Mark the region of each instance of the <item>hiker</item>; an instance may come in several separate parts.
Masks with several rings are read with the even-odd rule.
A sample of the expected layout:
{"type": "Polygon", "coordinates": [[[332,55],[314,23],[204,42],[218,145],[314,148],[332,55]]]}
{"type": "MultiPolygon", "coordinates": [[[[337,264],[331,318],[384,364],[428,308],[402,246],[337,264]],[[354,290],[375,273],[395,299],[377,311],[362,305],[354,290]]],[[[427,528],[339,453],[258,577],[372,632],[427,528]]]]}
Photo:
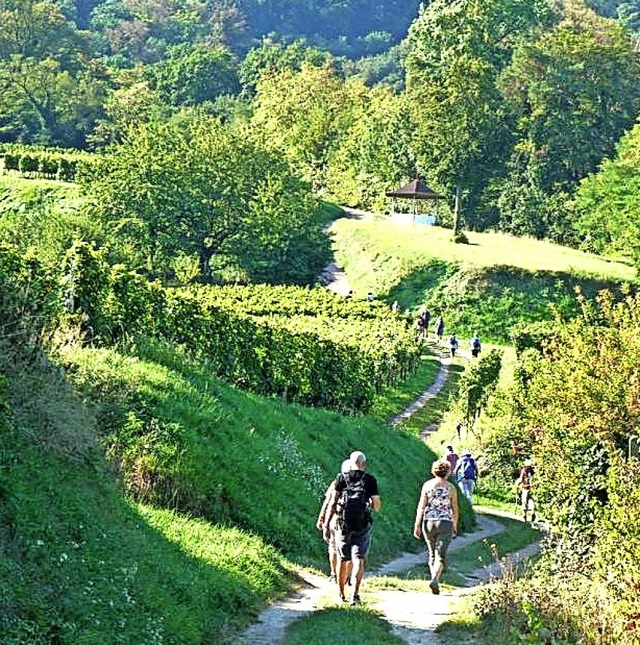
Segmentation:
{"type": "Polygon", "coordinates": [[[453,358],[455,357],[455,354],[458,348],[458,341],[454,333],[452,333],[449,338],[448,341],[448,345],[450,353],[450,357],[453,358]]]}
{"type": "Polygon", "coordinates": [[[333,495],[324,527],[325,540],[329,532],[331,520],[334,514],[338,515],[335,532],[336,549],[339,555],[337,574],[340,600],[345,601],[345,586],[350,573],[349,563],[351,563],[353,592],[350,604],[355,605],[360,602],[359,591],[370,545],[372,521],[371,510],[378,512],[381,506],[377,480],[373,475],[365,472],[366,458],[363,452],[355,451],[350,454],[350,469],[348,473],[338,475],[335,481],[333,495]]]}
{"type": "Polygon", "coordinates": [[[431,315],[428,309],[424,305],[420,310],[418,317],[416,321],[416,325],[419,330],[421,339],[426,340],[427,338],[430,320],[431,315]]]}
{"type": "Polygon", "coordinates": [[[435,334],[439,343],[441,343],[444,330],[444,320],[440,314],[436,319],[434,327],[435,334]]]}
{"type": "Polygon", "coordinates": [[[475,332],[469,343],[471,354],[476,359],[481,351],[481,344],[477,332],[475,332]]]}
{"type": "Polygon", "coordinates": [[[471,454],[471,450],[465,450],[462,457],[457,464],[454,473],[459,486],[463,494],[471,504],[477,478],[477,465],[471,454]]]}
{"type": "MultiPolygon", "coordinates": [[[[327,541],[328,547],[328,555],[330,567],[330,573],[329,578],[333,581],[337,581],[337,568],[338,556],[335,541],[335,522],[337,518],[334,514],[332,524],[329,528],[329,537],[327,541]]],[[[316,528],[324,534],[325,518],[326,518],[329,504],[332,498],[335,487],[335,478],[329,485],[326,491],[321,509],[316,524],[316,528]]],[[[340,473],[344,474],[350,471],[350,461],[348,459],[342,462],[340,473]]]]}
{"type": "Polygon", "coordinates": [[[450,463],[451,472],[454,472],[460,456],[456,453],[451,445],[448,445],[446,448],[447,452],[444,458],[450,463]]]}
{"type": "Polygon", "coordinates": [[[459,422],[456,426],[456,431],[459,442],[461,439],[462,430],[465,428],[463,427],[465,427],[463,422],[459,422]]]}
{"type": "Polygon", "coordinates": [[[447,479],[451,471],[449,462],[443,458],[433,463],[431,471],[433,478],[425,482],[422,487],[416,513],[413,535],[418,539],[424,537],[428,551],[428,562],[431,580],[429,585],[433,594],[440,594],[439,581],[445,566],[446,553],[452,538],[457,535],[458,509],[457,490],[447,479]]]}
{"type": "Polygon", "coordinates": [[[395,300],[391,305],[391,309],[392,313],[396,314],[400,313],[401,306],[399,301],[395,300]]]}
{"type": "Polygon", "coordinates": [[[369,291],[368,293],[367,291],[366,299],[367,301],[372,302],[375,298],[373,292],[369,291]]]}
{"type": "Polygon", "coordinates": [[[529,508],[531,511],[531,523],[535,522],[536,518],[534,500],[531,493],[532,482],[535,472],[532,459],[526,459],[521,469],[516,483],[521,493],[521,506],[523,514],[524,522],[527,522],[529,508]]]}

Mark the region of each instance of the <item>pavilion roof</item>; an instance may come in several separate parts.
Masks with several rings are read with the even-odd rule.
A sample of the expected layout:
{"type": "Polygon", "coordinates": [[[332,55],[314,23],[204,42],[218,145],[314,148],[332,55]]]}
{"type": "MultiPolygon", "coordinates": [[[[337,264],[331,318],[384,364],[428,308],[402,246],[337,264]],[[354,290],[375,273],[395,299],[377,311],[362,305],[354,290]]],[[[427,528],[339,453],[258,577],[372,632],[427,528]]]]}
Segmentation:
{"type": "Polygon", "coordinates": [[[421,180],[416,178],[407,184],[393,191],[386,193],[386,196],[400,198],[427,199],[436,199],[444,197],[432,190],[426,183],[421,180]]]}

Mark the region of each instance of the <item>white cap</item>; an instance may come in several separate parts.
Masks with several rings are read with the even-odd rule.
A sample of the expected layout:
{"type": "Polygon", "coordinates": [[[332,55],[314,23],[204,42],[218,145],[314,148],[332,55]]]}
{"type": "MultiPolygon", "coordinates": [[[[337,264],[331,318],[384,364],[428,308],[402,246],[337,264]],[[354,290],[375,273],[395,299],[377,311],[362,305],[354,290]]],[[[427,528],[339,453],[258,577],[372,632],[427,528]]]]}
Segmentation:
{"type": "Polygon", "coordinates": [[[348,473],[351,469],[351,463],[349,459],[343,461],[341,467],[340,472],[343,474],[348,473]]]}

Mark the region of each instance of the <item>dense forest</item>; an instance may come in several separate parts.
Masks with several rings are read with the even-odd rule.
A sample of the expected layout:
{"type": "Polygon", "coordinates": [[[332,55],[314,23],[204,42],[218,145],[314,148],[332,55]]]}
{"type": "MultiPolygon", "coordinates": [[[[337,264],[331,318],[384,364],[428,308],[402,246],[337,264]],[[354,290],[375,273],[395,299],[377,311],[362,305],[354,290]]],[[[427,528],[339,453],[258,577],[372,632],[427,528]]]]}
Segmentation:
{"type": "MultiPolygon", "coordinates": [[[[136,128],[214,118],[237,139],[250,139],[263,153],[279,156],[316,196],[363,208],[389,209],[383,193],[418,173],[445,197],[438,216],[443,224],[475,230],[497,229],[634,258],[639,235],[627,203],[609,197],[617,188],[610,168],[603,183],[597,174],[602,164],[635,148],[631,134],[620,151],[615,146],[635,123],[640,105],[637,10],[635,3],[528,0],[501,2],[384,2],[276,2],[180,0],[26,1],[4,0],[0,5],[0,141],[102,151],[114,144],[135,142],[136,128]]],[[[200,249],[201,269],[208,275],[207,251],[200,249]]]]}

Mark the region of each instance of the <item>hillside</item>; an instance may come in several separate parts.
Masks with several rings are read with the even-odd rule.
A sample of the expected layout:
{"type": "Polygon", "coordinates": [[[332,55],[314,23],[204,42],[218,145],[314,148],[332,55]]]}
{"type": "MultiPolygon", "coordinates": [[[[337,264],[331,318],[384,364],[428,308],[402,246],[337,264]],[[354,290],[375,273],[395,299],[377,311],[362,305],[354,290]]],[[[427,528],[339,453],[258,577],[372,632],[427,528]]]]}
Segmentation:
{"type": "Polygon", "coordinates": [[[339,219],[331,227],[337,260],[345,269],[357,295],[372,291],[389,302],[399,300],[402,306],[414,309],[425,303],[435,315],[442,311],[449,331],[468,336],[477,330],[487,339],[505,343],[509,341],[511,329],[519,322],[549,320],[557,313],[564,318],[572,317],[577,310],[574,291],[578,287],[590,296],[602,289],[616,289],[623,283],[638,284],[637,273],[630,265],[548,242],[496,233],[468,233],[469,245],[451,243],[451,230],[438,227],[401,226],[384,219],[373,221],[339,219]]]}
{"type": "Polygon", "coordinates": [[[94,642],[108,638],[117,626],[121,642],[223,643],[268,600],[291,585],[291,562],[325,568],[325,548],[314,526],[320,499],[343,457],[357,447],[369,455],[370,469],[379,479],[385,509],[376,520],[374,564],[416,546],[409,530],[418,489],[433,454],[416,438],[365,417],[346,418],[336,413],[289,405],[236,390],[209,375],[206,364],[189,361],[182,353],[154,345],[137,357],[110,350],[68,349],[61,354],[74,394],[57,369],[40,362],[27,365],[3,348],[2,361],[11,413],[3,417],[0,533],[4,547],[0,628],[4,643],[47,642],[54,636],[61,642],[94,642]]]}

